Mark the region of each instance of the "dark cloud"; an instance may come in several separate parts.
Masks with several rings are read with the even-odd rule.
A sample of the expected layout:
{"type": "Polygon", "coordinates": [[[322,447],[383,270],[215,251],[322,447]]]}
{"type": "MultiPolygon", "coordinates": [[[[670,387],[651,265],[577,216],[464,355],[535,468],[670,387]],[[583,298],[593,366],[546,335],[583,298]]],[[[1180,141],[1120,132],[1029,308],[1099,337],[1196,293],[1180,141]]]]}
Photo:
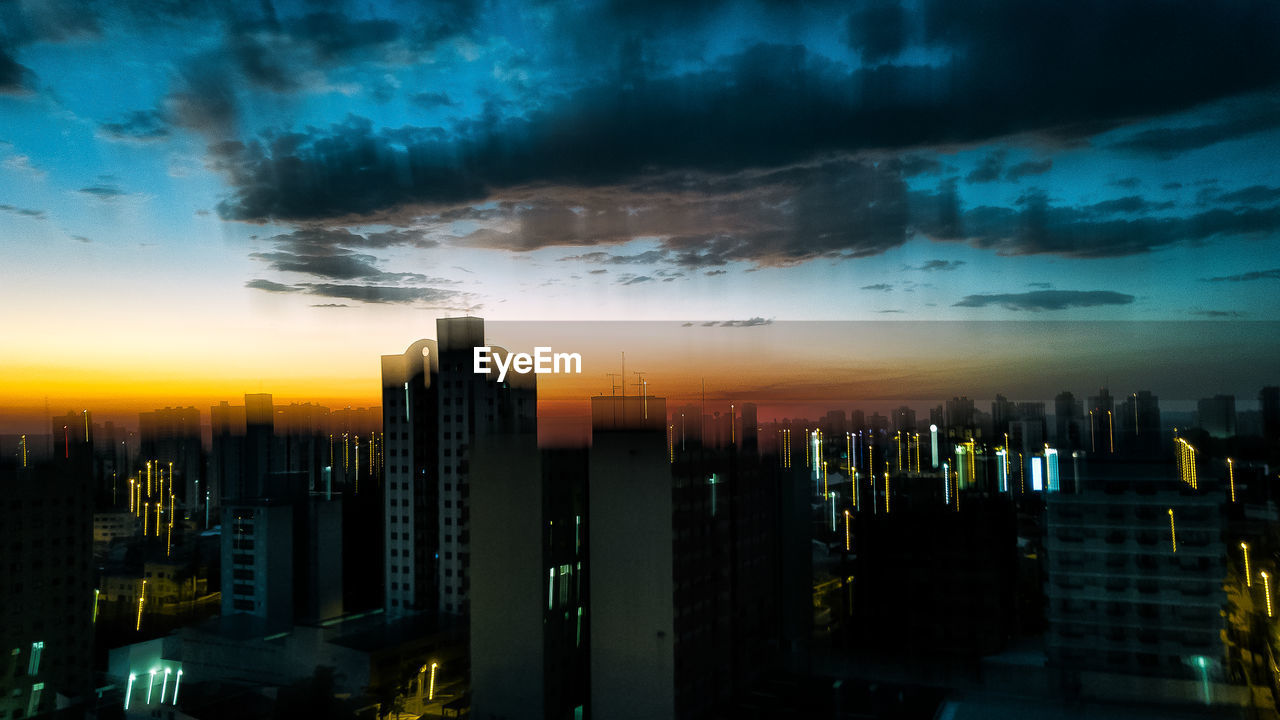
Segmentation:
{"type": "Polygon", "coordinates": [[[447,205],[490,198],[508,188],[534,183],[597,188],[656,171],[728,172],[800,162],[828,153],[978,142],[1017,133],[1036,133],[1053,140],[1080,139],[1114,127],[1268,87],[1280,81],[1280,43],[1274,43],[1280,4],[1169,4],[1156,0],[1053,5],[994,0],[975,5],[933,0],[922,7],[923,45],[944,51],[948,61],[935,65],[847,67],[792,46],[757,45],[698,71],[669,74],[636,70],[625,79],[612,75],[520,115],[483,117],[448,134],[436,128],[375,129],[360,120],[323,130],[253,141],[224,165],[234,190],[220,208],[224,217],[249,221],[321,219],[382,212],[411,203],[447,205]]]}
{"type": "Polygon", "coordinates": [[[113,201],[129,194],[114,185],[106,184],[99,184],[82,188],[78,192],[91,196],[103,201],[113,201]]]}
{"type": "Polygon", "coordinates": [[[1007,255],[1052,254],[1066,257],[1089,258],[1115,257],[1138,254],[1181,243],[1197,243],[1220,237],[1265,235],[1280,231],[1280,207],[1262,208],[1210,208],[1190,215],[1151,217],[1140,213],[1170,209],[1170,203],[1151,203],[1138,197],[1128,197],[1081,207],[1054,207],[1043,194],[1031,194],[1016,208],[981,206],[963,212],[949,222],[930,220],[938,215],[937,206],[948,207],[952,201],[945,191],[936,194],[913,196],[919,232],[933,238],[965,241],[974,246],[1007,255]]]}
{"type": "Polygon", "coordinates": [[[772,318],[767,319],[762,317],[757,316],[744,320],[735,320],[721,321],[719,324],[720,327],[753,327],[770,325],[774,322],[772,318]]]}
{"type": "Polygon", "coordinates": [[[1280,98],[1273,93],[1254,97],[1231,100],[1213,108],[1207,117],[1197,117],[1198,122],[1139,131],[1110,145],[1112,149],[1134,152],[1168,158],[1180,153],[1205,147],[1221,142],[1244,137],[1260,132],[1280,127],[1280,98]]]}
{"type": "Polygon", "coordinates": [[[916,270],[928,272],[943,271],[950,271],[955,270],[966,263],[965,261],[955,260],[954,261],[948,260],[935,259],[927,261],[919,266],[908,266],[907,270],[916,270]]]}
{"type": "Polygon", "coordinates": [[[89,244],[93,242],[90,238],[84,236],[78,235],[73,235],[72,238],[82,243],[89,244]]]}
{"type": "Polygon", "coordinates": [[[384,304],[439,303],[459,299],[462,294],[454,290],[426,287],[409,287],[320,283],[302,283],[294,285],[287,285],[263,279],[255,279],[246,283],[246,287],[273,293],[290,294],[303,294],[322,297],[350,300],[373,304],[384,304]]]}
{"type": "Polygon", "coordinates": [[[34,89],[35,81],[35,74],[28,68],[20,64],[6,51],[4,47],[0,46],[0,94],[18,95],[30,93],[34,89]]]}
{"type": "Polygon", "coordinates": [[[715,276],[727,274],[727,271],[719,269],[714,270],[709,270],[703,273],[706,276],[715,276]]]}
{"type": "Polygon", "coordinates": [[[0,204],[0,211],[2,211],[37,219],[46,219],[46,214],[44,211],[19,207],[7,204],[0,204]]]}
{"type": "Polygon", "coordinates": [[[575,261],[596,264],[654,264],[665,260],[668,252],[661,250],[651,250],[640,253],[629,255],[615,255],[604,252],[594,252],[565,257],[561,261],[575,261]]]}
{"type": "Polygon", "coordinates": [[[417,106],[425,109],[432,110],[442,107],[452,107],[456,105],[455,101],[446,93],[442,92],[423,92],[414,94],[410,97],[410,101],[417,106]]]}
{"type": "Polygon", "coordinates": [[[987,183],[999,180],[1004,168],[1004,161],[1008,151],[1002,150],[994,151],[986,155],[966,177],[966,181],[972,183],[987,183]]]}
{"type": "Polygon", "coordinates": [[[652,277],[645,275],[624,275],[619,278],[618,283],[624,285],[633,285],[653,281],[652,277]]]}
{"type": "Polygon", "coordinates": [[[1221,203],[1240,206],[1246,206],[1269,205],[1280,201],[1280,187],[1271,187],[1260,185],[1255,185],[1238,190],[1217,195],[1214,200],[1221,203]]]}
{"type": "Polygon", "coordinates": [[[1244,282],[1260,280],[1280,280],[1280,268],[1275,268],[1267,270],[1253,271],[1234,275],[1206,278],[1201,279],[1207,282],[1244,282]]]}
{"type": "Polygon", "coordinates": [[[169,124],[163,113],[157,110],[138,110],[127,113],[119,122],[105,123],[99,124],[99,132],[105,139],[123,141],[151,141],[166,138],[171,134],[169,124]]]}
{"type": "Polygon", "coordinates": [[[1005,179],[1011,181],[1017,181],[1024,177],[1043,174],[1047,172],[1052,168],[1053,160],[1046,158],[1046,159],[1035,161],[1025,161],[1011,166],[1005,173],[1005,179]]]}
{"type": "Polygon", "coordinates": [[[221,59],[211,53],[192,59],[183,65],[171,91],[166,100],[165,117],[175,125],[200,132],[214,139],[234,137],[238,116],[238,107],[235,89],[236,81],[221,59]]]}
{"type": "Polygon", "coordinates": [[[379,259],[374,255],[356,252],[352,248],[384,248],[394,246],[420,246],[421,237],[418,233],[402,231],[362,235],[343,228],[303,228],[290,233],[274,236],[271,240],[275,246],[274,250],[251,253],[251,257],[265,262],[275,271],[309,275],[325,280],[444,284],[450,281],[439,278],[429,278],[419,273],[389,272],[378,267],[379,259]]]}
{"type": "Polygon", "coordinates": [[[995,305],[1014,311],[1028,310],[1035,311],[1051,311],[1072,308],[1132,304],[1136,298],[1131,295],[1110,291],[1079,291],[1041,290],[1023,293],[1001,294],[983,294],[969,295],[952,305],[956,307],[972,307],[977,308],[995,305]]]}
{"type": "Polygon", "coordinates": [[[1110,181],[1110,185],[1130,190],[1137,188],[1142,184],[1142,180],[1137,177],[1126,177],[1110,181]]]}
{"type": "Polygon", "coordinates": [[[343,303],[325,303],[323,304],[312,304],[311,307],[320,308],[348,308],[353,306],[343,303]]]}
{"type": "Polygon", "coordinates": [[[907,23],[904,9],[897,0],[872,0],[862,3],[849,17],[847,31],[849,44],[859,51],[864,63],[873,64],[891,59],[900,54],[907,41],[907,23]]]}
{"type": "Polygon", "coordinates": [[[881,291],[885,292],[892,291],[894,287],[890,284],[882,283],[863,286],[860,288],[864,290],[881,291]]]}
{"type": "Polygon", "coordinates": [[[590,274],[604,274],[610,272],[606,269],[601,268],[599,269],[594,269],[587,272],[590,274]]]}
{"type": "Polygon", "coordinates": [[[1027,287],[1032,287],[1044,289],[1048,289],[1052,287],[1052,283],[1044,282],[1031,282],[1027,283],[1027,287]]]}
{"type": "Polygon", "coordinates": [[[1192,311],[1190,314],[1204,317],[1217,318],[1237,318],[1244,317],[1245,313],[1237,311],[1207,310],[1192,311]]]}
{"type": "Polygon", "coordinates": [[[298,288],[291,286],[264,279],[256,279],[246,282],[245,287],[273,293],[285,293],[298,292],[298,288]]]}

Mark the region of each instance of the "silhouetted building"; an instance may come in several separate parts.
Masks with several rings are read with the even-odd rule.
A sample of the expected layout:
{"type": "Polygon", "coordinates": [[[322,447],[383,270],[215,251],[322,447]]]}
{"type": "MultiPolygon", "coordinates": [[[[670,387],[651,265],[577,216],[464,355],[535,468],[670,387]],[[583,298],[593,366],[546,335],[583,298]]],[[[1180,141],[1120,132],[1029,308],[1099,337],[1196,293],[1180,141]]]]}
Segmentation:
{"type": "Polygon", "coordinates": [[[1262,430],[1264,439],[1270,443],[1280,442],[1280,386],[1268,386],[1260,389],[1259,398],[1262,430]]]}
{"type": "Polygon", "coordinates": [[[1055,441],[1063,450],[1074,450],[1082,448],[1084,444],[1083,409],[1082,403],[1069,391],[1064,391],[1055,397],[1055,441]]]}
{"type": "Polygon", "coordinates": [[[1110,455],[1115,453],[1116,430],[1114,412],[1114,399],[1107,388],[1103,386],[1097,396],[1091,396],[1088,400],[1088,418],[1089,426],[1088,449],[1091,454],[1098,455],[1110,455]]]}
{"type": "Polygon", "coordinates": [[[940,477],[901,478],[888,513],[880,497],[877,513],[868,506],[856,514],[854,537],[857,541],[854,575],[854,619],[850,642],[905,657],[920,654],[974,657],[997,652],[1006,646],[1016,627],[1014,609],[1017,566],[1016,522],[1012,502],[1006,497],[981,498],[966,494],[960,512],[942,502],[940,477]]]}
{"type": "Polygon", "coordinates": [[[204,465],[199,411],[195,407],[179,408],[165,408],[139,414],[140,459],[157,461],[167,473],[171,468],[178,481],[173,486],[180,500],[190,511],[195,512],[202,504],[200,481],[204,465]]]}
{"type": "Polygon", "coordinates": [[[1234,436],[1236,432],[1236,417],[1235,398],[1231,395],[1216,395],[1216,396],[1199,400],[1197,404],[1197,415],[1199,427],[1213,437],[1224,438],[1234,436]]]}
{"type": "Polygon", "coordinates": [[[1119,414],[1120,447],[1127,453],[1150,459],[1155,459],[1160,456],[1162,449],[1162,429],[1158,398],[1149,391],[1138,391],[1127,396],[1121,406],[1119,414]]]}
{"type": "MultiPolygon", "coordinates": [[[[56,436],[59,446],[53,457],[35,461],[28,454],[25,468],[20,458],[0,458],[0,487],[4,487],[4,500],[0,504],[0,650],[0,717],[27,717],[53,710],[60,695],[76,699],[92,690],[92,652],[95,597],[91,573],[92,525],[91,436],[87,441],[83,424],[56,436]]],[[[85,416],[68,415],[69,420],[82,420],[85,416]]],[[[63,420],[57,419],[53,424],[62,430],[63,420]]]]}

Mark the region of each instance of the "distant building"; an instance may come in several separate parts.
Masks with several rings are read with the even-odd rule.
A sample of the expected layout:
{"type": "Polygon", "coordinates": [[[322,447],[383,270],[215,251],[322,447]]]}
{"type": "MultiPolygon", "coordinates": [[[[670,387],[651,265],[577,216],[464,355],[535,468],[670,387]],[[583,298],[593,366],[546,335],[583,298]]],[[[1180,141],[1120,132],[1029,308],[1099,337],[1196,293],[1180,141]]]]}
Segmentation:
{"type": "Polygon", "coordinates": [[[1158,397],[1146,390],[1133,393],[1126,397],[1119,411],[1119,442],[1122,449],[1128,454],[1150,459],[1157,459],[1163,450],[1161,418],[1158,397]]]}
{"type": "Polygon", "coordinates": [[[1216,395],[1216,396],[1199,400],[1197,404],[1197,415],[1199,427],[1212,436],[1220,438],[1233,437],[1236,433],[1236,416],[1235,397],[1231,395],[1216,395]]]}
{"type": "Polygon", "coordinates": [[[139,413],[140,459],[157,461],[166,473],[172,468],[178,482],[174,487],[179,499],[192,512],[203,505],[202,501],[201,478],[204,467],[200,413],[195,407],[177,408],[167,408],[139,413]]]}
{"type": "Polygon", "coordinates": [[[1090,453],[1096,455],[1113,455],[1116,451],[1116,424],[1114,400],[1107,387],[1099,389],[1099,395],[1088,397],[1088,423],[1089,427],[1087,448],[1090,453]]]}

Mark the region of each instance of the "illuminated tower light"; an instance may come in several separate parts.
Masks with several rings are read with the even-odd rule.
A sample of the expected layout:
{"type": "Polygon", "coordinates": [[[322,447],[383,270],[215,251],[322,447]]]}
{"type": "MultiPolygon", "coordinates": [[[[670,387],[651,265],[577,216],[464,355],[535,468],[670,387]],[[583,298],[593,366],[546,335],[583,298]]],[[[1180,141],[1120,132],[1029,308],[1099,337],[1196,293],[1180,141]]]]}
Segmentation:
{"type": "Polygon", "coordinates": [[[183,670],[179,669],[176,674],[175,679],[175,690],[174,694],[172,698],[172,703],[175,707],[177,704],[181,678],[183,674],[183,670]]]}
{"type": "Polygon", "coordinates": [[[124,701],[124,710],[128,710],[130,705],[132,688],[137,677],[136,674],[130,673],[128,680],[126,695],[124,701]]]}
{"type": "Polygon", "coordinates": [[[851,513],[847,508],[844,512],[845,526],[845,551],[848,552],[851,550],[851,529],[850,531],[851,513]]]}
{"type": "Polygon", "coordinates": [[[164,703],[167,692],[167,682],[172,669],[166,667],[162,683],[162,692],[160,700],[160,704],[164,703]]]}
{"type": "Polygon", "coordinates": [[[1175,523],[1174,512],[1171,507],[1168,511],[1171,530],[1171,540],[1172,552],[1176,553],[1177,549],[1176,536],[1176,527],[1175,523]]]}
{"type": "Polygon", "coordinates": [[[153,688],[154,680],[157,670],[153,668],[150,672],[146,703],[148,706],[151,702],[152,688],[153,688]]]}

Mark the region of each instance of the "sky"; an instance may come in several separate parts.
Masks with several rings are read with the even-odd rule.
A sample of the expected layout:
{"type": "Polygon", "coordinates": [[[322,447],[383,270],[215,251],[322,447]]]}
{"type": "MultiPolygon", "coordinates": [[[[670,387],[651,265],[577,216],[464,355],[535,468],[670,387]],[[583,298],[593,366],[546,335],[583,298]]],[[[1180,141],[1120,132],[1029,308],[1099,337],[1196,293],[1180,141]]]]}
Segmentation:
{"type": "MultiPolygon", "coordinates": [[[[376,402],[378,358],[434,333],[434,318],[468,313],[500,321],[1004,321],[1024,324],[1029,343],[1063,322],[1153,323],[1205,357],[1185,378],[1211,378],[1233,353],[1204,339],[1204,322],[1222,324],[1243,342],[1280,318],[1280,9],[1274,2],[821,1],[373,2],[9,1],[0,5],[0,296],[7,313],[0,365],[0,414],[53,406],[191,404],[258,391],[330,402],[376,402]]],[[[1153,350],[1131,342],[1114,348],[1130,366],[1153,350]]],[[[1168,390],[1190,398],[1218,390],[1189,381],[1168,390]]],[[[1278,382],[1262,369],[1227,389],[1278,382]]],[[[1060,372],[1028,359],[1023,374],[1060,372]]],[[[929,354],[902,339],[901,356],[929,354]]]]}

